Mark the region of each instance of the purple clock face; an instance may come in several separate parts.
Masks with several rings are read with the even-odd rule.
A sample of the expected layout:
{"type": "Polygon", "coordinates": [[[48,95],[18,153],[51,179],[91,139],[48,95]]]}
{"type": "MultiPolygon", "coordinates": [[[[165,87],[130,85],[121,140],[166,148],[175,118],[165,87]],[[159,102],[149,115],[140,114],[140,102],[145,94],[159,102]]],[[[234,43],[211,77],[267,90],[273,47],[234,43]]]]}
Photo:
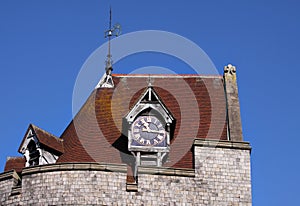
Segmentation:
{"type": "Polygon", "coordinates": [[[151,146],[159,145],[161,143],[165,140],[166,134],[164,126],[159,119],[154,116],[139,116],[133,123],[131,129],[132,138],[140,145],[151,146]]]}

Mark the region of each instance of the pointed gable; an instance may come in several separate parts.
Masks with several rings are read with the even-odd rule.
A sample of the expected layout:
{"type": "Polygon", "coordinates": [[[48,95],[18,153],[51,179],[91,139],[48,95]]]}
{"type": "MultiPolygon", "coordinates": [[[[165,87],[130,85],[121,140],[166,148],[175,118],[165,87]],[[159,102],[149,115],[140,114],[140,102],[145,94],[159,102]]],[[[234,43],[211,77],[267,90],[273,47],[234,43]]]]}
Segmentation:
{"type": "Polygon", "coordinates": [[[36,126],[32,124],[30,124],[25,135],[19,148],[18,151],[23,154],[24,152],[24,150],[29,142],[27,141],[31,136],[37,142],[48,149],[49,150],[51,150],[56,153],[61,154],[64,152],[62,140],[55,136],[36,126]]]}
{"type": "Polygon", "coordinates": [[[24,137],[18,151],[24,155],[26,161],[25,165],[26,167],[30,166],[56,163],[59,156],[64,152],[63,145],[63,141],[51,134],[32,124],[30,124],[24,137]]]}
{"type": "Polygon", "coordinates": [[[173,122],[174,118],[173,116],[164,104],[157,93],[156,93],[154,88],[150,85],[149,85],[147,89],[146,89],[130,111],[128,113],[125,118],[130,123],[135,119],[138,114],[147,109],[152,109],[158,112],[165,121],[166,123],[170,124],[173,122]]]}

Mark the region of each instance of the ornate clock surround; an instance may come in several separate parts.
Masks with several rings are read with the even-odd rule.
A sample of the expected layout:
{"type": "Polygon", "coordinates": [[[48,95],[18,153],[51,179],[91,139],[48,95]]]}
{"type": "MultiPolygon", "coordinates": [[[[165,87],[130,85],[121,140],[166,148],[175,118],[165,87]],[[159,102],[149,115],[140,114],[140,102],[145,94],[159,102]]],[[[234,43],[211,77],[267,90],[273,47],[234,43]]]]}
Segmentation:
{"type": "Polygon", "coordinates": [[[127,133],[128,141],[128,150],[135,156],[136,160],[136,166],[143,165],[162,166],[163,160],[166,156],[170,149],[170,130],[171,126],[174,122],[174,118],[172,115],[163,103],[160,98],[151,85],[149,85],[146,89],[142,95],[133,107],[128,113],[125,117],[126,125],[125,132],[127,133]]]}

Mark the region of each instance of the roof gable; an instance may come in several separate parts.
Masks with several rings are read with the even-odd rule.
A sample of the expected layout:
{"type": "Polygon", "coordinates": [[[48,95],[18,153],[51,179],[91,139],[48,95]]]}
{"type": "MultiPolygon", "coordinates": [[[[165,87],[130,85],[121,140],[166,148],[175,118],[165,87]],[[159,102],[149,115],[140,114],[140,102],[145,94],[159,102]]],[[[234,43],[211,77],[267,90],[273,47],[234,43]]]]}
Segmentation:
{"type": "Polygon", "coordinates": [[[125,117],[125,118],[128,122],[132,122],[136,117],[141,112],[149,108],[153,109],[156,111],[158,111],[161,116],[165,121],[167,123],[172,123],[174,119],[173,115],[170,112],[166,107],[162,101],[157,93],[156,93],[154,88],[150,85],[149,85],[135,104],[125,117]]]}
{"type": "Polygon", "coordinates": [[[33,137],[34,141],[37,143],[38,143],[48,149],[60,154],[64,152],[62,140],[55,136],[36,126],[32,124],[30,124],[25,134],[20,146],[18,150],[20,153],[24,154],[26,148],[29,141],[26,141],[30,138],[33,137]]]}

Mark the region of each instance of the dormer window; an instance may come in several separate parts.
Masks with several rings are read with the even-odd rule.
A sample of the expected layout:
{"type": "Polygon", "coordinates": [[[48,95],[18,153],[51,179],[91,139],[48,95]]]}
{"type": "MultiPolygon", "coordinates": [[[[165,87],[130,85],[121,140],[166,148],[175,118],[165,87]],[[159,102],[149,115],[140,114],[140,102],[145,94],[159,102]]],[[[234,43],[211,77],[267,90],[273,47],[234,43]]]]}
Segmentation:
{"type": "Polygon", "coordinates": [[[56,163],[56,162],[58,158],[63,152],[63,147],[62,140],[47,132],[33,125],[29,125],[29,127],[26,133],[21,145],[19,149],[19,152],[23,154],[26,160],[25,166],[27,167],[32,166],[38,165],[51,164],[56,163]]]}

